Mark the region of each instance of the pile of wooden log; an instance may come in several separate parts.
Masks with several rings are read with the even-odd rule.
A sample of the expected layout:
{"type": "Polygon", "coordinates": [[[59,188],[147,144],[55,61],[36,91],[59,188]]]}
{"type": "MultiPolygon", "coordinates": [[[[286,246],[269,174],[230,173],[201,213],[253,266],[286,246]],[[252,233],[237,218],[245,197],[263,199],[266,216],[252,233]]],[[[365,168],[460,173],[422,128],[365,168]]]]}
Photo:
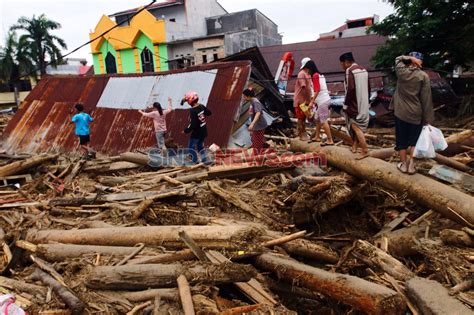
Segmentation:
{"type": "MultiPolygon", "coordinates": [[[[375,152],[372,156],[359,161],[345,146],[322,147],[294,140],[291,144],[293,149],[302,153],[281,163],[249,163],[231,152],[220,157],[233,165],[150,168],[146,154],[130,153],[88,161],[57,155],[4,155],[0,173],[6,184],[0,189],[1,294],[13,294],[18,304],[30,313],[49,314],[65,313],[76,314],[256,314],[341,313],[357,312],[371,314],[470,314],[474,305],[472,262],[474,212],[472,195],[460,185],[449,185],[434,176],[400,174],[393,163],[384,161],[386,151],[375,152]],[[324,155],[331,168],[320,169],[313,163],[293,165],[288,161],[311,161],[324,155]]],[[[272,162],[281,154],[281,147],[270,152],[272,162]]]]}

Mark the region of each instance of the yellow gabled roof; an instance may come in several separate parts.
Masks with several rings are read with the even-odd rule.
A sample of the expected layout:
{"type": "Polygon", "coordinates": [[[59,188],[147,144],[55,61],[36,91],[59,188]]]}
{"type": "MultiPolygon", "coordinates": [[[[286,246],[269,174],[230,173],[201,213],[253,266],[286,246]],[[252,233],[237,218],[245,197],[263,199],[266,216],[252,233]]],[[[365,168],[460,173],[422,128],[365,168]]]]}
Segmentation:
{"type": "MultiPolygon", "coordinates": [[[[166,43],[165,23],[164,20],[157,20],[148,10],[144,10],[132,18],[129,26],[120,26],[115,28],[99,39],[91,43],[91,47],[92,53],[96,53],[100,52],[100,48],[106,38],[115,50],[119,50],[133,48],[137,39],[138,39],[140,32],[146,35],[155,44],[166,43]]],[[[99,36],[108,30],[117,25],[116,23],[104,14],[95,28],[94,32],[89,34],[91,40],[99,36]]]]}

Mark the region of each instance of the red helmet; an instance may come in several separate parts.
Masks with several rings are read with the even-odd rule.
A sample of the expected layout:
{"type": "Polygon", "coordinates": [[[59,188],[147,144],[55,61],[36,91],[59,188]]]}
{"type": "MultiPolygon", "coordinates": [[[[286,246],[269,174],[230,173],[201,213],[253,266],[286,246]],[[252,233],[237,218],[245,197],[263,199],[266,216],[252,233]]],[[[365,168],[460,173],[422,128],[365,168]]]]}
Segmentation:
{"type": "Polygon", "coordinates": [[[186,93],[183,100],[187,102],[187,103],[191,105],[192,104],[196,103],[199,99],[199,97],[197,93],[193,91],[190,91],[186,93]]]}

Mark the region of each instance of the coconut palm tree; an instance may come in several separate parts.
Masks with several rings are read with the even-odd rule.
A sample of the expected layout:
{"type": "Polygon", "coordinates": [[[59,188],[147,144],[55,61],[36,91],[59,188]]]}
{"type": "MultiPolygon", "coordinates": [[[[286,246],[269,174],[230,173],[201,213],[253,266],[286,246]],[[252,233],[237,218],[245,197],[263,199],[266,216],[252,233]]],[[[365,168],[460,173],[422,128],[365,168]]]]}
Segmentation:
{"type": "Polygon", "coordinates": [[[15,93],[15,97],[18,98],[18,89],[22,75],[30,76],[28,75],[34,71],[33,61],[31,59],[31,52],[29,43],[24,39],[20,38],[19,41],[17,35],[14,31],[9,31],[5,40],[5,46],[0,48],[0,80],[13,85],[15,93]]]}
{"type": "Polygon", "coordinates": [[[24,17],[19,18],[16,24],[11,27],[11,30],[21,30],[25,32],[20,38],[20,41],[26,42],[30,47],[31,58],[34,60],[35,64],[41,75],[45,75],[47,65],[50,64],[54,66],[62,61],[62,55],[60,49],[66,49],[67,47],[65,41],[57,36],[51,34],[50,32],[61,28],[61,24],[49,19],[43,14],[39,15],[37,18],[34,14],[31,19],[24,17]]]}

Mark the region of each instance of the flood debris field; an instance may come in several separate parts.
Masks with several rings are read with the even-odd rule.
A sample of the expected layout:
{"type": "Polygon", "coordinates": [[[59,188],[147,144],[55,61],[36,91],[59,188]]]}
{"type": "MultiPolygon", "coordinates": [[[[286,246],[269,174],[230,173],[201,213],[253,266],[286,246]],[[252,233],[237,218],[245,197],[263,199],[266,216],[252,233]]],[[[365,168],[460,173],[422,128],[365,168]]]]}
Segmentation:
{"type": "Polygon", "coordinates": [[[149,168],[147,155],[139,153],[128,153],[114,157],[98,156],[97,160],[87,161],[65,155],[1,154],[0,237],[2,244],[0,287],[2,294],[14,294],[17,304],[32,314],[375,314],[471,314],[474,304],[472,175],[472,156],[472,119],[459,128],[444,129],[452,150],[447,157],[420,162],[418,175],[410,176],[397,173],[393,154],[386,154],[394,142],[392,129],[370,129],[368,138],[374,156],[358,161],[343,143],[327,148],[292,140],[283,136],[269,137],[273,156],[282,156],[283,152],[298,151],[297,160],[304,163],[294,167],[275,162],[270,166],[248,161],[241,152],[230,153],[231,165],[149,168]],[[306,162],[315,158],[308,151],[327,156],[329,167],[317,167],[306,162]],[[449,169],[440,175],[439,167],[449,169]]]}

